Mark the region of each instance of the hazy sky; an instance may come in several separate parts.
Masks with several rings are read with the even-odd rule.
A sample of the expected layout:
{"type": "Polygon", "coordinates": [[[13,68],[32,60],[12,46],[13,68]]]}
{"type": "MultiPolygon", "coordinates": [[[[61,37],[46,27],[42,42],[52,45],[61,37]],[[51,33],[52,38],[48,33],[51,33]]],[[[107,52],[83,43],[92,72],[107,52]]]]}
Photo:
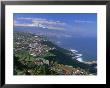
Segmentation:
{"type": "Polygon", "coordinates": [[[80,36],[92,37],[96,37],[97,35],[97,14],[95,13],[15,13],[14,16],[14,25],[17,26],[35,26],[39,24],[39,27],[51,29],[56,30],[60,30],[69,32],[74,34],[78,34],[79,36],[82,35],[80,36]]]}

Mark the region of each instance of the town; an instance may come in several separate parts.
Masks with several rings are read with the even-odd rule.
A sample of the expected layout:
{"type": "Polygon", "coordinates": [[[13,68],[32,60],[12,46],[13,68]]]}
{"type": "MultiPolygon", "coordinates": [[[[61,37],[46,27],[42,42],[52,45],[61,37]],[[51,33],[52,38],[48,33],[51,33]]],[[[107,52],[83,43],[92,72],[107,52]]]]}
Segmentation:
{"type": "MultiPolygon", "coordinates": [[[[49,41],[47,37],[36,35],[30,33],[18,32],[14,32],[14,64],[14,75],[87,75],[91,74],[88,68],[87,69],[81,68],[81,65],[79,65],[80,63],[76,61],[75,63],[71,58],[75,57],[75,54],[70,51],[65,50],[60,48],[56,45],[55,45],[49,41]],[[66,63],[67,61],[67,65],[66,63]],[[65,60],[62,60],[63,59],[65,60]]],[[[83,67],[88,65],[83,64],[85,65],[83,67]]]]}

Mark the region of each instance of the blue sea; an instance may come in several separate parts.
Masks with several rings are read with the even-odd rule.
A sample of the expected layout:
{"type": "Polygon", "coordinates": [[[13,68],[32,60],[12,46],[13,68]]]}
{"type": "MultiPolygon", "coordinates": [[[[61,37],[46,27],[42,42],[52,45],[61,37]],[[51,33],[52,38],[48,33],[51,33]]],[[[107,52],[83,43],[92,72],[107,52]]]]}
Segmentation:
{"type": "Polygon", "coordinates": [[[78,51],[78,54],[82,54],[81,58],[82,58],[83,61],[91,61],[95,60],[96,62],[97,58],[97,39],[94,37],[73,37],[75,36],[71,37],[57,37],[57,35],[55,37],[55,34],[58,34],[60,35],[60,31],[59,33],[56,32],[58,31],[49,31],[45,29],[46,30],[43,30],[39,28],[35,29],[37,28],[31,27],[26,28],[28,27],[14,27],[14,31],[28,32],[33,33],[39,35],[44,35],[48,36],[51,41],[55,43],[59,46],[66,49],[70,50],[74,50],[78,51]]]}
{"type": "Polygon", "coordinates": [[[97,42],[96,38],[76,38],[72,37],[74,38],[70,38],[66,39],[64,38],[60,40],[59,39],[58,45],[62,47],[67,49],[72,50],[72,49],[78,51],[79,54],[82,54],[82,59],[85,61],[91,61],[95,60],[96,62],[97,58],[97,42]]]}

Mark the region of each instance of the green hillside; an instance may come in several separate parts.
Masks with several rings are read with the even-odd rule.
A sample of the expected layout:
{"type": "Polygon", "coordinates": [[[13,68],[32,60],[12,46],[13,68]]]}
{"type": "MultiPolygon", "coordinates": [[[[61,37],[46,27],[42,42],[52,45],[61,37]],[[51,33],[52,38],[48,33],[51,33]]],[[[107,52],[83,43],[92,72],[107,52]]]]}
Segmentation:
{"type": "Polygon", "coordinates": [[[14,32],[14,65],[14,75],[83,75],[96,74],[96,69],[95,69],[90,65],[80,62],[75,59],[72,59],[72,57],[75,57],[76,59],[76,54],[70,51],[60,47],[56,45],[50,41],[49,41],[47,37],[43,36],[36,35],[29,33],[18,32],[14,32]]]}

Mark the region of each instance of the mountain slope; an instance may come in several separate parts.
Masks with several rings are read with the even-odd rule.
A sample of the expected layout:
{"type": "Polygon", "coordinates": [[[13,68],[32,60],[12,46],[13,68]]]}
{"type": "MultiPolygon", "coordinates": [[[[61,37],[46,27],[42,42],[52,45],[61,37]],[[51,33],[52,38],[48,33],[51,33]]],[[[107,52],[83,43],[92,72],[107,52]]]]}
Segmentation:
{"type": "Polygon", "coordinates": [[[95,69],[91,66],[87,64],[80,62],[76,60],[78,58],[74,59],[71,59],[76,56],[75,53],[74,53],[70,51],[57,46],[47,39],[47,37],[43,36],[35,35],[30,33],[18,32],[14,32],[14,74],[17,75],[24,75],[22,74],[31,75],[64,75],[83,75],[92,74],[96,73],[96,69],[95,69]]]}

